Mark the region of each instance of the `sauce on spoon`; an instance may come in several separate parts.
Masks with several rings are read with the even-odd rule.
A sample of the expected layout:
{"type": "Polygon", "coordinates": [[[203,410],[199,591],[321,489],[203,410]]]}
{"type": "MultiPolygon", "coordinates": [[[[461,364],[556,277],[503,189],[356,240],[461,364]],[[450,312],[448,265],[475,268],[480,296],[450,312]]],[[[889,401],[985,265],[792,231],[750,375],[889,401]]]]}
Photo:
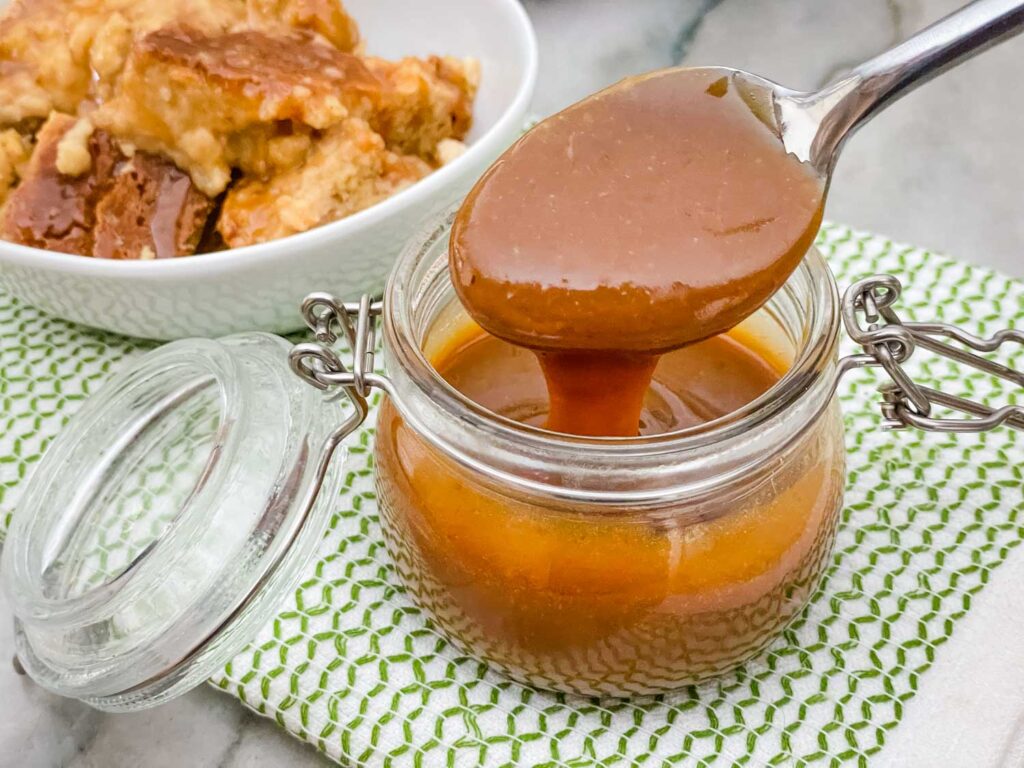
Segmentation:
{"type": "Polygon", "coordinates": [[[823,213],[824,183],[814,170],[788,154],[777,136],[757,115],[764,108],[750,99],[726,69],[675,69],[630,79],[599,93],[542,122],[508,150],[474,187],[456,218],[449,251],[453,282],[463,305],[485,330],[511,343],[533,349],[541,361],[549,391],[548,429],[583,435],[636,436],[644,397],[660,354],[724,332],[754,312],[780,288],[813,242],[823,213]]]}

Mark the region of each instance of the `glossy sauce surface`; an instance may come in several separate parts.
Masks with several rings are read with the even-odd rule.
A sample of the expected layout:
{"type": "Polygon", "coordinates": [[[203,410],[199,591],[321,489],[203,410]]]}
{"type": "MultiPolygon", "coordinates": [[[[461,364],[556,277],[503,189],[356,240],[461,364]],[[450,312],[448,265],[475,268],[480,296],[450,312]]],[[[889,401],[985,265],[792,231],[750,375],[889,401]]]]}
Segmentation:
{"type": "Polygon", "coordinates": [[[821,220],[823,185],[817,174],[788,154],[777,137],[756,115],[765,106],[754,103],[725,69],[667,70],[627,81],[586,99],[538,125],[502,156],[473,189],[455,220],[450,247],[450,268],[460,301],[483,328],[502,339],[538,351],[553,403],[548,427],[557,431],[591,435],[636,435],[643,398],[659,354],[727,331],[757,309],[785,282],[813,241],[821,220]]]}
{"type": "MultiPolygon", "coordinates": [[[[660,360],[650,387],[643,393],[639,431],[640,435],[657,435],[696,426],[733,412],[759,397],[775,383],[786,366],[785,361],[764,351],[752,351],[753,342],[740,331],[705,340],[664,355],[660,360]]],[[[551,406],[542,366],[531,351],[511,344],[488,334],[474,323],[467,323],[450,334],[432,351],[432,363],[444,379],[468,398],[497,414],[519,422],[541,427],[548,425],[551,406]]],[[[582,380],[575,405],[585,404],[591,396],[582,380]]],[[[591,372],[585,368],[581,376],[584,380],[591,372]]],[[[568,370],[567,375],[577,375],[576,371],[568,370]]],[[[592,408],[580,407],[584,413],[592,408]]]]}

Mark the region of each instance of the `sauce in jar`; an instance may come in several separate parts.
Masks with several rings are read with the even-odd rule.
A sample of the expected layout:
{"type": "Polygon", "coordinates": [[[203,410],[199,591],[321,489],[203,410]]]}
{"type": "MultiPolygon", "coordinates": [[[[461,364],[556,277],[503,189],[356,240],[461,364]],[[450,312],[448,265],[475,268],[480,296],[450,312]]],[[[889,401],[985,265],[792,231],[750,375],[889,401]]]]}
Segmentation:
{"type": "MultiPolygon", "coordinates": [[[[701,424],[737,410],[767,391],[785,371],[786,364],[765,350],[757,351],[738,333],[733,336],[722,335],[685,347],[663,357],[658,368],[658,376],[644,394],[639,431],[641,435],[663,434],[701,424]]],[[[445,336],[432,358],[431,363],[446,381],[470,399],[494,413],[519,422],[541,427],[548,423],[551,407],[542,370],[536,357],[529,351],[489,335],[474,323],[467,323],[445,336]]]]}
{"type": "MultiPolygon", "coordinates": [[[[814,588],[832,541],[843,485],[841,418],[835,406],[782,451],[732,485],[653,509],[558,503],[512,491],[447,457],[405,421],[387,398],[377,419],[376,458],[384,531],[398,571],[418,601],[452,639],[514,677],[534,685],[585,694],[621,695],[659,692],[722,673],[763,647],[800,611],[814,588]]],[[[740,329],[663,355],[642,406],[641,432],[652,435],[685,428],[738,409],[771,388],[789,365],[788,356],[740,329]]],[[[424,349],[436,370],[458,391],[502,416],[535,426],[546,422],[548,408],[543,374],[533,354],[487,334],[470,321],[431,332],[424,349]]]]}

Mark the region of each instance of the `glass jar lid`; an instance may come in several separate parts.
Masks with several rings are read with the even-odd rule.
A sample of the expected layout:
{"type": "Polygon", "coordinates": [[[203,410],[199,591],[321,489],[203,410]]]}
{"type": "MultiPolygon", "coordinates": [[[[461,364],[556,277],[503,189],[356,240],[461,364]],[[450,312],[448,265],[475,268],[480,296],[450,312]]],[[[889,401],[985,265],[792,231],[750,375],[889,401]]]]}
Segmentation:
{"type": "Polygon", "coordinates": [[[321,538],[340,479],[340,461],[330,462],[342,408],[292,374],[288,365],[289,343],[270,334],[248,333],[213,341],[194,339],[171,343],[146,355],[91,396],[51,445],[33,474],[14,516],[2,555],[3,580],[15,612],[17,654],[31,677],[45,688],[111,711],[152,706],[200,684],[246,645],[277,608],[321,538]]]}

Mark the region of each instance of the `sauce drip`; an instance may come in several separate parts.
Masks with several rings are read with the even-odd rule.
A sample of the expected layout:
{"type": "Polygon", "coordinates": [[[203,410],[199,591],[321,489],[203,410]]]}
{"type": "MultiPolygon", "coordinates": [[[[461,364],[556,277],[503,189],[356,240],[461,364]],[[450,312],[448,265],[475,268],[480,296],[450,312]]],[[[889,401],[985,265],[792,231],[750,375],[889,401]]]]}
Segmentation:
{"type": "Polygon", "coordinates": [[[456,291],[470,315],[490,334],[536,351],[545,373],[551,405],[547,428],[584,435],[636,436],[643,401],[660,354],[727,331],[753,312],[781,287],[812,243],[821,221],[824,186],[816,172],[787,153],[778,137],[757,115],[762,110],[727,70],[678,68],[633,78],[597,94],[542,122],[511,147],[477,183],[455,219],[450,246],[450,266],[456,291]]]}
{"type": "MultiPolygon", "coordinates": [[[[765,347],[741,328],[667,353],[661,357],[656,374],[640,403],[639,434],[656,435],[696,426],[736,411],[768,391],[786,371],[790,362],[765,347]]],[[[548,388],[538,358],[528,350],[511,344],[487,333],[474,323],[468,321],[455,330],[445,333],[443,341],[430,350],[431,364],[449,384],[474,402],[501,416],[535,426],[550,426],[548,388]]]]}

